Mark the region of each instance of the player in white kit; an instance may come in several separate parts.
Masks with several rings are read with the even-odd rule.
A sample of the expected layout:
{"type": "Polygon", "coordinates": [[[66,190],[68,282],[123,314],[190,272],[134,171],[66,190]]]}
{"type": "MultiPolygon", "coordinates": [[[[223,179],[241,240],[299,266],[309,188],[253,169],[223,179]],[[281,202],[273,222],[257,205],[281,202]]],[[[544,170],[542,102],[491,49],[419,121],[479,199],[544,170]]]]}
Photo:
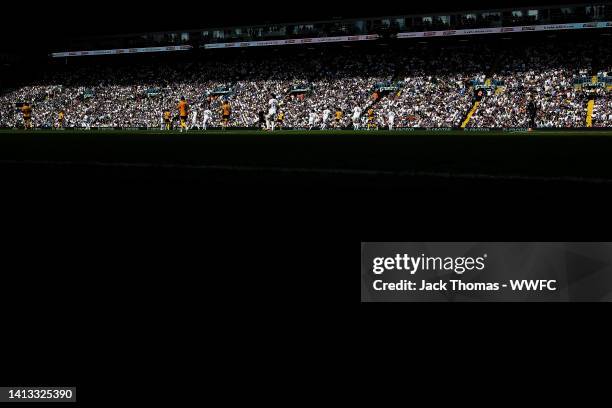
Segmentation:
{"type": "Polygon", "coordinates": [[[189,125],[188,129],[192,129],[197,126],[197,118],[198,114],[197,109],[193,109],[191,116],[190,127],[189,125]]]}
{"type": "Polygon", "coordinates": [[[354,130],[358,130],[359,128],[360,123],[360,119],[362,111],[360,107],[359,106],[355,106],[353,110],[353,113],[352,118],[354,130]]]}
{"type": "Polygon", "coordinates": [[[266,129],[274,131],[275,122],[279,103],[274,94],[271,94],[271,98],[268,102],[269,108],[268,113],[266,116],[266,129]]]}
{"type": "Polygon", "coordinates": [[[309,113],[309,120],[308,124],[309,126],[309,130],[313,130],[312,129],[315,125],[316,120],[317,118],[317,114],[313,111],[309,113]]]}
{"type": "Polygon", "coordinates": [[[394,123],[395,119],[395,115],[394,111],[390,111],[388,114],[388,124],[389,130],[393,130],[394,123]]]}
{"type": "Polygon", "coordinates": [[[321,130],[326,129],[327,125],[327,123],[331,114],[331,112],[327,107],[323,112],[322,122],[321,125],[321,130]]]}
{"type": "Polygon", "coordinates": [[[210,121],[211,123],[212,116],[212,112],[207,108],[203,113],[203,129],[206,130],[207,130],[207,126],[210,121]]]}

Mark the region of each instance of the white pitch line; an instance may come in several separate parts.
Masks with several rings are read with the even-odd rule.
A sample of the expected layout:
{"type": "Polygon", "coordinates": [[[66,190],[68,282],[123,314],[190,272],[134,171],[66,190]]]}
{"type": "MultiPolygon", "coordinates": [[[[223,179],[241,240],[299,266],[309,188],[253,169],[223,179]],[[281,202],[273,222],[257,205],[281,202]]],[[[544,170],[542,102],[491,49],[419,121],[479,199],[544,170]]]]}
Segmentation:
{"type": "Polygon", "coordinates": [[[0,164],[24,164],[64,166],[73,166],[78,165],[106,167],[143,168],[178,169],[217,170],[243,172],[305,173],[310,174],[360,176],[418,177],[446,178],[453,179],[503,180],[510,181],[570,182],[598,184],[612,184],[612,179],[587,177],[565,176],[532,176],[512,174],[451,173],[449,172],[374,170],[309,168],[296,168],[265,166],[202,165],[192,164],[146,163],[141,162],[129,163],[124,162],[74,161],[28,160],[0,160],[0,164]]]}

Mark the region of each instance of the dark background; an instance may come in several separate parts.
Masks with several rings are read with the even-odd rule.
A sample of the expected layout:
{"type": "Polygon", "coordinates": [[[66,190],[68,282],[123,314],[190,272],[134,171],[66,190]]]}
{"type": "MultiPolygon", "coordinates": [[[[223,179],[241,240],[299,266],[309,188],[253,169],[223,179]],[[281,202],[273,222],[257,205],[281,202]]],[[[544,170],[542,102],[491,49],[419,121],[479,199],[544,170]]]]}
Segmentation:
{"type": "MultiPolygon", "coordinates": [[[[1,305],[6,355],[2,362],[5,384],[77,384],[81,406],[112,400],[105,386],[139,384],[156,387],[168,379],[194,381],[188,370],[214,366],[211,355],[225,356],[219,370],[228,376],[239,371],[232,363],[267,356],[250,367],[271,366],[274,352],[283,352],[290,344],[285,335],[312,342],[303,350],[312,350],[316,334],[330,339],[340,331],[351,335],[350,343],[365,343],[367,333],[379,335],[410,317],[410,331],[424,337],[418,325],[442,328],[445,321],[465,322],[463,310],[432,314],[409,311],[360,314],[346,305],[356,302],[356,276],[360,241],[612,241],[610,188],[606,186],[485,181],[448,183],[419,178],[407,189],[395,190],[337,186],[253,184],[248,180],[210,186],[180,182],[166,183],[151,177],[134,181],[102,172],[73,172],[51,182],[37,169],[20,172],[4,167],[0,203],[4,243],[1,305]],[[355,274],[354,292],[346,277],[355,274]],[[232,347],[232,354],[224,355],[224,347],[232,347]],[[265,341],[271,335],[281,342],[265,341]]],[[[299,5],[283,2],[268,6],[230,2],[183,5],[110,1],[95,3],[68,1],[60,3],[3,3],[0,50],[40,50],[66,36],[189,28],[214,25],[312,19],[483,8],[508,5],[517,6],[518,2],[441,3],[356,6],[352,3],[305,2],[299,5]]],[[[551,333],[553,322],[564,323],[565,333],[574,331],[578,312],[550,310],[548,323],[530,322],[527,311],[506,313],[496,307],[488,326],[517,337],[516,322],[551,333]]],[[[581,329],[590,321],[600,328],[604,322],[592,311],[580,313],[581,329]]],[[[124,390],[118,392],[134,400],[140,397],[124,390]]],[[[479,321],[488,321],[479,308],[479,321]]],[[[249,372],[249,379],[262,374],[249,372]]]]}
{"type": "Polygon", "coordinates": [[[0,27],[0,49],[14,49],[15,43],[32,49],[56,43],[67,37],[104,34],[115,34],[182,29],[193,29],[243,24],[275,23],[343,18],[364,17],[483,9],[499,7],[513,7],[555,4],[573,4],[577,1],[560,0],[556,1],[491,1],[449,2],[434,1],[424,2],[378,2],[374,4],[367,2],[328,2],[319,0],[297,3],[279,1],[270,3],[260,2],[226,1],[187,3],[178,6],[171,3],[158,3],[137,1],[129,2],[114,0],[90,3],[73,0],[58,2],[45,2],[25,4],[17,2],[4,2],[2,15],[9,16],[0,27]]]}

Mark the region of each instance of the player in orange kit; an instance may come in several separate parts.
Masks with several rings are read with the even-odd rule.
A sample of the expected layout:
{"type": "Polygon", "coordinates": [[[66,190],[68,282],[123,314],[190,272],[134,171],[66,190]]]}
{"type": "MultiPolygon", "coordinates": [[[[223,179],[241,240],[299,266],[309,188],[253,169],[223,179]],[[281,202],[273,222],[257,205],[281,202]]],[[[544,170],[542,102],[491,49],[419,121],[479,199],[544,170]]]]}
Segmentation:
{"type": "Polygon", "coordinates": [[[181,99],[177,107],[179,111],[180,125],[180,131],[183,132],[183,130],[187,131],[187,124],[188,110],[189,108],[187,103],[185,99],[185,97],[181,97],[181,99]]]}
{"type": "Polygon", "coordinates": [[[32,108],[30,104],[26,103],[21,107],[21,111],[23,116],[24,128],[27,129],[31,129],[33,128],[32,123],[32,108]]]}

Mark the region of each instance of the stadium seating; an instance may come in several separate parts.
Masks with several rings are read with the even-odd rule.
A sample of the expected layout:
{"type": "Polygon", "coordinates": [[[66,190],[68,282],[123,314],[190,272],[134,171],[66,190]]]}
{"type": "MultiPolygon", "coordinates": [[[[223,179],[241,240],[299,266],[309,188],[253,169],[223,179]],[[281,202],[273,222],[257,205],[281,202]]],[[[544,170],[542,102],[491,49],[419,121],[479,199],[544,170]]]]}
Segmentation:
{"type": "Polygon", "coordinates": [[[174,110],[181,96],[185,96],[194,111],[209,109],[213,112],[212,127],[220,124],[220,100],[228,98],[232,106],[231,127],[255,127],[272,94],[281,101],[280,110],[285,113],[284,127],[307,127],[310,113],[316,112],[319,127],[323,110],[342,109],[346,114],[338,126],[351,127],[351,112],[357,105],[365,112],[370,106],[374,109],[377,126],[387,126],[389,112],[395,112],[395,127],[459,127],[463,122],[468,127],[582,127],[586,125],[587,100],[594,97],[593,126],[609,126],[612,122],[612,98],[605,88],[597,89],[594,96],[589,96],[576,86],[576,79],[612,69],[611,56],[607,46],[597,39],[589,43],[572,46],[565,43],[540,41],[526,46],[522,42],[513,47],[498,42],[486,44],[468,43],[374,49],[320,47],[306,56],[296,53],[228,54],[217,59],[196,58],[164,63],[113,64],[102,61],[96,64],[74,64],[53,68],[38,78],[25,78],[18,87],[0,93],[0,127],[17,127],[21,125],[21,116],[16,106],[24,101],[34,103],[33,120],[36,127],[53,127],[60,109],[65,111],[66,126],[131,127],[159,128],[164,109],[174,110]],[[378,100],[371,97],[378,83],[401,84],[396,91],[381,92],[378,100]],[[474,109],[476,86],[485,91],[480,104],[474,109]],[[530,100],[537,108],[531,117],[527,107],[530,100]],[[592,57],[596,52],[598,57],[596,64],[592,57]]]}

